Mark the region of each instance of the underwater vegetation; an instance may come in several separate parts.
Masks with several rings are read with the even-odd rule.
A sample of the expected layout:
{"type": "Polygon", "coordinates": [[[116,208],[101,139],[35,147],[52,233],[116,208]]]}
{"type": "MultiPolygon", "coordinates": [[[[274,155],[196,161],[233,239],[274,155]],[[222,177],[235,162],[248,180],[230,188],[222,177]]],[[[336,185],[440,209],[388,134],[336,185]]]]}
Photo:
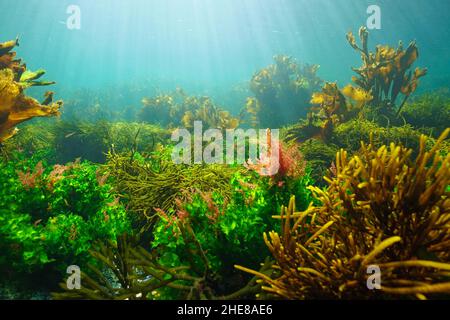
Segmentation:
{"type": "Polygon", "coordinates": [[[118,153],[112,152],[108,154],[108,160],[107,164],[108,170],[114,178],[117,190],[124,194],[128,208],[133,212],[138,215],[137,220],[147,228],[151,227],[157,215],[155,209],[167,210],[176,208],[176,201],[183,201],[191,197],[193,192],[219,192],[227,199],[232,191],[229,182],[231,177],[238,169],[220,165],[195,165],[175,164],[171,159],[171,148],[159,146],[159,150],[145,157],[138,153],[118,153]]]}
{"type": "Polygon", "coordinates": [[[175,127],[193,128],[194,121],[202,121],[205,126],[209,128],[230,129],[235,128],[240,124],[240,119],[232,116],[229,112],[215,105],[210,97],[206,97],[188,96],[182,89],[178,88],[173,94],[162,94],[152,98],[143,97],[142,101],[143,107],[138,114],[139,120],[151,123],[159,124],[164,126],[175,127]]]}
{"type": "Polygon", "coordinates": [[[343,150],[337,153],[335,169],[326,179],[329,187],[325,190],[315,187],[309,187],[321,205],[317,206],[311,205],[306,211],[297,211],[293,196],[288,207],[281,208],[280,215],[273,217],[281,221],[281,232],[272,231],[264,234],[264,239],[275,261],[273,277],[241,266],[237,268],[258,276],[265,292],[287,299],[332,299],[391,298],[396,295],[406,295],[422,299],[438,294],[450,292],[449,269],[450,203],[449,199],[450,169],[450,155],[442,156],[437,152],[439,145],[450,133],[448,128],[430,151],[425,151],[426,137],[420,137],[420,151],[414,160],[411,156],[412,150],[393,143],[376,149],[373,145],[362,144],[360,155],[351,157],[343,150]],[[381,290],[367,290],[368,267],[374,265],[381,268],[381,290]]]}
{"type": "Polygon", "coordinates": [[[349,87],[352,89],[341,92],[338,88],[336,83],[327,83],[322,87],[322,92],[314,93],[310,102],[318,106],[311,109],[316,112],[308,112],[306,124],[301,127],[302,134],[309,138],[315,138],[327,141],[332,134],[333,130],[336,126],[349,120],[355,117],[360,108],[372,98],[369,93],[349,87]],[[351,99],[357,102],[354,105],[351,101],[351,99]]]}
{"type": "Polygon", "coordinates": [[[301,117],[306,115],[309,105],[309,101],[312,93],[320,87],[322,80],[316,75],[319,65],[300,65],[291,57],[280,55],[274,56],[274,63],[256,73],[251,80],[250,84],[250,88],[255,97],[248,97],[245,108],[250,117],[250,121],[253,126],[268,127],[276,128],[295,121],[301,117]]]}
{"type": "Polygon", "coordinates": [[[101,172],[99,167],[90,163],[77,161],[63,165],[50,166],[36,154],[28,159],[19,154],[13,161],[0,162],[0,243],[2,254],[0,260],[0,269],[2,273],[2,282],[7,281],[14,283],[21,279],[19,286],[35,285],[38,291],[54,289],[56,280],[61,278],[68,265],[75,263],[82,264],[89,260],[88,250],[93,242],[103,239],[114,239],[120,234],[131,231],[125,208],[117,201],[118,197],[111,192],[111,186],[107,181],[108,175],[101,172]],[[26,281],[33,276],[40,275],[43,281],[26,281]]]}
{"type": "Polygon", "coordinates": [[[378,111],[388,116],[393,112],[399,114],[404,105],[412,93],[416,91],[420,78],[427,74],[427,69],[416,68],[412,72],[411,67],[419,56],[419,52],[415,42],[411,42],[405,50],[401,41],[397,49],[386,45],[378,45],[375,52],[370,52],[368,48],[368,30],[364,27],[360,27],[359,34],[360,43],[359,47],[352,32],[347,33],[347,39],[352,48],[360,53],[363,64],[360,68],[352,68],[359,76],[352,77],[352,81],[360,88],[368,92],[370,91],[373,98],[371,102],[373,105],[378,107],[378,111]],[[396,107],[396,100],[400,95],[404,95],[400,104],[396,107]]]}
{"type": "Polygon", "coordinates": [[[167,210],[158,209],[151,239],[145,238],[146,230],[137,238],[120,238],[115,242],[99,242],[91,254],[106,270],[90,266],[91,274],[82,275],[86,281],[82,291],[68,291],[62,282],[64,292],[54,293],[52,297],[60,299],[215,299],[261,298],[313,299],[392,298],[401,295],[423,299],[449,293],[448,274],[449,265],[448,246],[450,209],[448,199],[448,187],[450,179],[450,157],[442,155],[437,151],[450,129],[427,152],[425,135],[420,138],[420,149],[416,157],[412,158],[412,150],[395,144],[378,148],[362,143],[359,154],[351,157],[342,149],[337,155],[335,168],[327,176],[328,188],[322,189],[314,186],[306,171],[302,178],[297,177],[294,188],[283,189],[268,177],[260,178],[256,172],[236,173],[230,178],[232,189],[228,200],[219,192],[193,192],[190,198],[175,201],[175,208],[167,210]],[[378,265],[382,271],[382,290],[367,290],[367,266],[378,265]],[[238,261],[238,268],[253,275],[246,277],[233,268],[232,263],[238,261]],[[294,194],[287,209],[280,204],[289,200],[281,195],[294,194]],[[262,233],[267,247],[260,241],[262,233]],[[273,216],[278,211],[282,214],[273,216]]]}
{"type": "MultiPolygon", "coordinates": [[[[383,145],[387,145],[393,142],[412,149],[415,154],[419,149],[419,139],[422,132],[427,133],[432,132],[433,128],[422,127],[420,131],[412,125],[408,123],[400,126],[392,126],[388,127],[382,126],[371,120],[360,118],[354,118],[333,128],[327,140],[316,138],[307,139],[300,144],[299,148],[308,164],[312,169],[312,175],[315,181],[321,185],[325,185],[323,178],[333,164],[336,154],[341,148],[346,150],[351,154],[355,154],[360,150],[360,141],[370,141],[374,146],[379,147],[383,145]]],[[[298,141],[299,137],[306,137],[308,133],[302,130],[307,120],[304,120],[295,125],[287,127],[281,131],[286,141],[298,141]]],[[[444,141],[439,147],[440,153],[447,153],[449,149],[448,141],[444,141]]],[[[429,137],[426,143],[428,150],[435,142],[435,138],[429,137]]]]}
{"type": "Polygon", "coordinates": [[[138,119],[142,121],[159,124],[163,126],[192,128],[194,121],[202,121],[208,128],[232,129],[244,124],[254,127],[271,127],[276,128],[297,120],[306,114],[310,105],[310,98],[312,93],[320,88],[322,81],[316,74],[319,67],[318,65],[299,64],[291,57],[280,55],[274,57],[275,63],[257,72],[251,79],[249,89],[254,96],[247,98],[245,104],[241,109],[238,115],[234,116],[215,104],[210,97],[203,97],[189,96],[180,88],[169,94],[160,94],[152,98],[146,97],[142,99],[143,108],[138,113],[138,119]]]}
{"type": "Polygon", "coordinates": [[[19,43],[18,38],[16,40],[0,43],[0,139],[0,143],[10,138],[18,132],[16,125],[36,117],[45,117],[58,115],[63,102],[59,101],[53,103],[53,92],[47,92],[42,103],[40,103],[35,99],[25,95],[24,90],[33,86],[49,86],[54,82],[38,81],[46,72],[42,69],[34,72],[27,69],[25,64],[19,59],[16,59],[16,54],[13,50],[19,43]]]}
{"type": "MultiPolygon", "coordinates": [[[[229,201],[235,187],[230,182],[235,175],[249,176],[255,173],[260,180],[258,170],[240,165],[208,165],[204,164],[192,165],[174,163],[171,158],[172,152],[172,147],[159,145],[155,152],[145,155],[138,152],[124,152],[120,153],[112,152],[108,153],[107,169],[114,178],[117,191],[122,193],[129,209],[138,216],[138,220],[149,228],[157,217],[158,209],[165,212],[176,209],[179,204],[191,199],[192,195],[196,193],[219,193],[225,202],[229,201]]],[[[282,144],[282,152],[279,159],[280,165],[279,173],[266,181],[267,188],[298,189],[297,182],[305,180],[309,173],[305,169],[305,163],[295,144],[290,146],[282,144]]]]}
{"type": "Polygon", "coordinates": [[[19,151],[27,155],[31,155],[37,152],[46,152],[46,160],[53,164],[71,162],[78,158],[98,163],[106,163],[108,151],[113,148],[116,152],[125,152],[133,150],[145,153],[151,153],[159,144],[168,143],[170,135],[170,131],[156,125],[132,122],[109,122],[105,120],[92,122],[88,121],[58,120],[50,122],[38,121],[21,127],[21,134],[10,140],[4,142],[3,148],[6,155],[19,151]]]}
{"type": "MultiPolygon", "coordinates": [[[[165,210],[157,208],[157,218],[154,224],[151,241],[145,240],[148,229],[142,229],[138,239],[129,237],[118,239],[117,243],[99,243],[99,249],[92,251],[92,255],[107,266],[108,274],[116,274],[116,280],[106,277],[100,272],[96,271],[94,275],[88,277],[83,289],[77,292],[67,291],[65,285],[61,285],[65,292],[53,294],[55,298],[64,299],[170,299],[227,299],[250,298],[260,290],[255,278],[248,277],[233,268],[233,262],[239,261],[255,267],[269,254],[260,236],[264,230],[275,228],[275,220],[271,219],[271,212],[278,210],[284,198],[279,198],[272,188],[281,188],[271,182],[269,178],[262,178],[253,172],[246,173],[237,171],[229,179],[229,195],[225,195],[218,191],[192,191],[189,197],[179,198],[174,201],[176,207],[165,210]],[[117,281],[126,285],[113,286],[117,281]]],[[[305,175],[286,182],[287,191],[298,195],[298,205],[304,209],[312,199],[310,192],[305,188],[311,181],[306,172],[305,175]]],[[[157,194],[165,191],[156,189],[157,194]]],[[[260,270],[264,271],[268,264],[260,270]]]]}
{"type": "MultiPolygon", "coordinates": [[[[419,149],[419,139],[422,132],[437,138],[448,126],[450,119],[448,115],[447,95],[445,90],[420,95],[414,99],[409,98],[416,91],[420,77],[426,75],[426,69],[416,68],[414,72],[410,69],[419,56],[417,46],[413,41],[405,50],[401,42],[397,49],[386,45],[378,45],[374,52],[369,51],[368,41],[369,37],[368,31],[363,26],[359,31],[359,45],[351,31],[347,35],[347,40],[353,49],[361,54],[362,66],[358,68],[351,68],[359,75],[352,77],[353,83],[340,89],[336,83],[326,82],[320,92],[314,92],[311,97],[312,108],[305,118],[292,125],[285,127],[282,132],[284,139],[288,141],[296,141],[301,144],[300,148],[309,164],[313,169],[313,177],[321,185],[326,185],[323,176],[333,164],[334,153],[343,148],[352,154],[358,152],[361,141],[370,142],[377,147],[394,142],[412,149],[416,154],[419,149]]],[[[441,144],[441,152],[448,152],[448,142],[441,144]]],[[[434,140],[429,138],[427,144],[432,145],[434,140]]]]}
{"type": "MultiPolygon", "coordinates": [[[[256,277],[250,280],[244,288],[225,296],[214,296],[213,290],[207,286],[205,277],[192,276],[188,271],[189,266],[182,266],[170,268],[159,264],[156,251],[149,252],[140,246],[133,245],[128,237],[124,236],[108,245],[99,244],[97,249],[92,250],[91,254],[105,265],[110,272],[110,276],[105,276],[103,272],[90,264],[89,268],[94,276],[91,277],[82,271],[82,276],[86,284],[79,290],[51,294],[54,299],[67,299],[116,300],[137,300],[158,299],[165,298],[160,293],[160,289],[171,290],[186,299],[236,300],[258,291],[260,286],[256,282],[256,277]]],[[[201,250],[200,245],[195,243],[196,247],[201,250]]],[[[61,284],[62,289],[66,289],[65,285],[61,284]]],[[[186,236],[192,235],[188,230],[186,236]]]]}
{"type": "Polygon", "coordinates": [[[63,299],[303,299],[347,299],[448,298],[450,293],[450,173],[449,138],[450,105],[448,88],[413,96],[426,69],[412,68],[419,55],[414,41],[408,47],[379,45],[370,51],[368,30],[361,28],[357,39],[351,32],[346,35],[348,43],[361,57],[362,66],[356,68],[352,83],[341,88],[337,83],[322,81],[317,75],[318,66],[298,63],[293,57],[275,55],[273,64],[255,73],[246,88],[239,87],[241,106],[232,111],[209,96],[189,95],[179,88],[163,93],[134,87],[121,97],[124,107],[109,108],[112,88],[104,96],[88,91],[68,100],[66,111],[61,108],[63,102],[52,102],[53,92],[46,92],[42,104],[24,94],[26,88],[53,84],[40,79],[45,71],[29,72],[12,50],[19,42],[13,41],[0,44],[0,264],[0,297],[26,297],[40,291],[44,298],[63,299]],[[172,161],[173,144],[171,134],[175,128],[193,129],[194,121],[202,121],[204,128],[280,128],[279,172],[272,176],[262,176],[264,163],[248,161],[242,165],[196,164],[177,164],[172,161]],[[79,265],[82,273],[82,289],[68,291],[65,280],[67,265],[79,265]],[[374,267],[381,268],[381,289],[369,290],[367,285],[371,275],[367,270],[374,267]],[[61,110],[65,115],[53,121],[31,118],[58,115],[61,110]],[[15,126],[24,121],[17,136],[15,126]]]}
{"type": "Polygon", "coordinates": [[[69,92],[65,95],[64,104],[61,114],[61,119],[69,121],[95,122],[102,121],[116,122],[127,121],[133,122],[138,120],[136,114],[139,110],[138,102],[140,101],[139,97],[150,89],[144,82],[139,84],[133,84],[109,87],[96,90],[87,88],[74,90],[69,92]]]}
{"type": "Polygon", "coordinates": [[[155,149],[159,143],[166,143],[170,136],[170,132],[166,129],[154,125],[142,123],[97,121],[99,122],[65,121],[58,121],[53,124],[51,128],[55,138],[54,144],[57,155],[57,161],[62,163],[70,161],[78,156],[96,163],[106,163],[108,151],[112,149],[123,152],[130,151],[150,152],[155,149]]]}
{"type": "Polygon", "coordinates": [[[403,109],[400,114],[408,124],[428,135],[432,135],[434,138],[440,136],[445,129],[449,126],[450,120],[450,99],[449,88],[423,94],[405,104],[403,109]]]}
{"type": "Polygon", "coordinates": [[[397,49],[387,46],[378,45],[375,52],[369,52],[368,39],[369,34],[365,27],[361,27],[359,31],[360,45],[357,44],[356,39],[352,32],[347,33],[347,39],[352,48],[360,53],[363,64],[360,68],[351,68],[359,75],[351,77],[354,84],[348,85],[340,90],[336,83],[325,83],[321,92],[314,92],[310,101],[314,106],[308,114],[306,120],[301,121],[293,127],[288,135],[300,141],[304,141],[311,138],[321,139],[327,143],[336,127],[354,118],[371,120],[381,125],[389,125],[401,123],[399,115],[408,99],[416,90],[419,83],[419,78],[427,74],[427,69],[416,68],[414,72],[410,70],[419,55],[417,46],[413,41],[405,50],[401,42],[397,49]],[[397,107],[396,100],[401,94],[403,97],[402,102],[397,107]]]}

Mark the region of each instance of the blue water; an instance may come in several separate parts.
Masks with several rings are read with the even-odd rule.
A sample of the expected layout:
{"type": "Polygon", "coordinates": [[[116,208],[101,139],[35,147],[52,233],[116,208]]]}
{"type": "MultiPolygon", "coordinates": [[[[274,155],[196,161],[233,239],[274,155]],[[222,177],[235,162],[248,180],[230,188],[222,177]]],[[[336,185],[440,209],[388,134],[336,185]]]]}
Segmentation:
{"type": "MultiPolygon", "coordinates": [[[[357,32],[358,28],[366,23],[368,5],[378,4],[382,11],[382,29],[371,31],[370,44],[384,43],[395,45],[401,38],[406,44],[411,40],[417,40],[421,55],[416,65],[429,67],[429,74],[423,81],[425,86],[432,87],[447,83],[450,69],[450,0],[382,0],[165,0],[1,0],[0,5],[0,40],[4,41],[20,36],[21,44],[17,51],[31,69],[44,68],[48,71],[47,78],[58,82],[54,89],[59,95],[82,88],[94,89],[121,86],[136,86],[136,90],[171,89],[180,86],[191,92],[223,96],[234,86],[247,82],[257,70],[271,63],[274,54],[289,54],[300,61],[322,65],[318,74],[325,80],[348,83],[352,74],[351,67],[360,65],[358,56],[345,41],[345,33],[350,30],[357,32]],[[69,30],[66,25],[67,16],[66,9],[73,3],[81,8],[81,30],[69,30]]],[[[121,93],[111,89],[112,95],[121,93]]]]}

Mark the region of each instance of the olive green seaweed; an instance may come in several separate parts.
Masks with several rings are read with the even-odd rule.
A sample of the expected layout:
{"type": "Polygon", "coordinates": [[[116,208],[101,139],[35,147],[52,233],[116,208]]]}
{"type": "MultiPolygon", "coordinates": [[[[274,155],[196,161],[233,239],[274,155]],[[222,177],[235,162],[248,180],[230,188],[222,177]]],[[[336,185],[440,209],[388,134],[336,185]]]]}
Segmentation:
{"type": "Polygon", "coordinates": [[[116,187],[126,200],[130,211],[138,215],[138,219],[146,225],[145,229],[149,228],[154,222],[157,217],[155,209],[160,209],[166,212],[176,207],[176,200],[183,201],[190,198],[194,192],[218,192],[226,198],[230,196],[232,188],[229,183],[232,175],[238,170],[245,170],[226,165],[211,165],[201,164],[195,165],[175,164],[170,157],[170,149],[162,147],[161,151],[155,153],[147,159],[137,159],[134,153],[121,153],[109,152],[107,166],[108,170],[114,178],[116,187]]]}

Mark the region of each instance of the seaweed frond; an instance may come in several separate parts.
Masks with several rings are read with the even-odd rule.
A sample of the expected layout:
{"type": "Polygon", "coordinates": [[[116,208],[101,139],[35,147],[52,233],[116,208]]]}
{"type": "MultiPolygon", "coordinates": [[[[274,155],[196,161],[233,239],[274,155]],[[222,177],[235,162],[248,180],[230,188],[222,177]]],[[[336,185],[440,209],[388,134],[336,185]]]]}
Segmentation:
{"type": "Polygon", "coordinates": [[[397,49],[386,45],[377,45],[375,52],[370,52],[368,48],[368,37],[369,33],[365,27],[361,27],[359,30],[360,45],[357,44],[355,37],[351,31],[347,35],[347,39],[350,45],[361,54],[363,65],[359,68],[352,68],[359,75],[352,78],[353,82],[360,88],[364,90],[372,93],[373,97],[372,103],[377,106],[381,106],[385,108],[394,108],[397,99],[400,94],[403,94],[403,99],[397,110],[397,115],[399,114],[410,95],[416,91],[419,79],[427,74],[427,68],[417,68],[413,71],[409,70],[419,56],[419,51],[415,42],[411,42],[405,50],[401,41],[397,49]]]}
{"type": "Polygon", "coordinates": [[[38,81],[41,76],[45,74],[45,70],[39,70],[35,72],[27,70],[25,65],[19,60],[15,59],[16,53],[11,51],[18,44],[18,40],[0,43],[0,144],[15,135],[18,131],[16,125],[36,117],[46,117],[59,115],[59,110],[62,105],[62,101],[52,102],[52,95],[46,95],[44,103],[40,104],[37,100],[25,95],[24,90],[32,86],[44,86],[54,84],[54,82],[38,81]]]}

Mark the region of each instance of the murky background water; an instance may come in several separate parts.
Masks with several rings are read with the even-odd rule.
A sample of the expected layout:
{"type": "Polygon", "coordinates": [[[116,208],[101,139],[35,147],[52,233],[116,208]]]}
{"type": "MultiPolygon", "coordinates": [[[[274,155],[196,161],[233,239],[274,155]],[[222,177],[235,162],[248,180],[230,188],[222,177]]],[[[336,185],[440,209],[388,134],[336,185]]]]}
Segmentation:
{"type": "Polygon", "coordinates": [[[179,85],[193,94],[207,94],[234,105],[227,93],[235,86],[249,81],[254,72],[271,63],[275,54],[291,55],[302,62],[319,64],[321,78],[346,84],[352,74],[350,67],[359,65],[359,58],[344,39],[347,31],[357,29],[366,23],[368,5],[378,4],[382,11],[382,28],[371,32],[370,40],[373,45],[378,43],[395,44],[401,38],[406,42],[416,40],[420,50],[418,65],[429,67],[429,75],[423,81],[422,89],[447,84],[450,65],[450,31],[448,24],[449,1],[437,0],[395,1],[337,0],[166,0],[95,0],[64,1],[45,0],[0,1],[2,16],[0,37],[3,41],[20,35],[21,45],[17,50],[19,56],[25,59],[30,69],[44,67],[48,73],[47,78],[57,81],[56,92],[65,97],[80,88],[108,91],[112,102],[139,101],[143,94],[136,98],[132,93],[140,90],[150,95],[156,89],[172,90],[179,85]],[[81,30],[68,30],[66,22],[69,16],[66,12],[69,5],[77,5],[81,10],[81,30]],[[130,90],[116,90],[124,85],[130,90]]]}

